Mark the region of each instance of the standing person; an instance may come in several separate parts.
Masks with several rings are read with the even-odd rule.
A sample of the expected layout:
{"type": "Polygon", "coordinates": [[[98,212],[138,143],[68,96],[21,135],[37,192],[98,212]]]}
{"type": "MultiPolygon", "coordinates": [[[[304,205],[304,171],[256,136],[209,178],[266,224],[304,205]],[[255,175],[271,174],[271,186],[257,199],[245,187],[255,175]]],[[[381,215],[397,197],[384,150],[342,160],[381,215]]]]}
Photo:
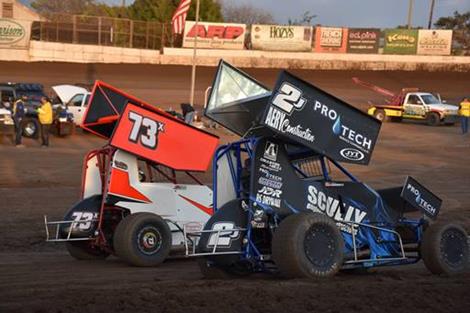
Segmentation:
{"type": "Polygon", "coordinates": [[[466,98],[464,98],[460,105],[460,108],[459,113],[461,116],[461,124],[462,134],[466,134],[468,131],[470,115],[470,99],[466,98]]]}
{"type": "Polygon", "coordinates": [[[180,105],[184,119],[187,124],[191,125],[194,119],[195,111],[192,105],[188,103],[181,103],[180,105]]]}
{"type": "Polygon", "coordinates": [[[14,103],[13,108],[13,117],[15,128],[15,143],[16,147],[21,148],[25,146],[22,143],[22,122],[25,115],[25,103],[27,100],[27,96],[24,95],[14,103]]]}
{"type": "Polygon", "coordinates": [[[52,124],[53,118],[52,106],[48,99],[45,97],[41,97],[41,105],[38,109],[38,115],[41,128],[42,147],[48,147],[49,145],[49,135],[50,125],[52,124]]]}

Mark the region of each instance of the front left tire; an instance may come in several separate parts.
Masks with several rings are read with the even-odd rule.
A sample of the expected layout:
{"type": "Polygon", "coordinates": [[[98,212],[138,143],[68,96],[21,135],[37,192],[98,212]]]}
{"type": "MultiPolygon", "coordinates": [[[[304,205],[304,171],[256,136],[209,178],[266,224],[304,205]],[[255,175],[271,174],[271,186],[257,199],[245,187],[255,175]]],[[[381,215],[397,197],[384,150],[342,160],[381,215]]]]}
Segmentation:
{"type": "Polygon", "coordinates": [[[148,213],[136,213],[128,216],[121,221],[116,228],[114,235],[113,244],[114,249],[117,256],[132,265],[142,267],[156,266],[162,263],[168,256],[170,252],[172,241],[172,236],[171,231],[167,223],[159,215],[148,213]]]}

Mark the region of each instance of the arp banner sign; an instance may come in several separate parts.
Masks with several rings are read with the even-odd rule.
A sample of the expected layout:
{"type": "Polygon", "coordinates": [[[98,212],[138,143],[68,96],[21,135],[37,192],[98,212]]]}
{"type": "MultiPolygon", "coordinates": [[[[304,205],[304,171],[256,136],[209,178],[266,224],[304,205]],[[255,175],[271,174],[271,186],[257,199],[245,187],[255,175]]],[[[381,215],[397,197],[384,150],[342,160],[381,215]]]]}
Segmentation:
{"type": "Polygon", "coordinates": [[[29,43],[31,31],[31,21],[26,21],[0,18],[0,48],[26,49],[29,48],[29,43]]]}
{"type": "Polygon", "coordinates": [[[380,29],[364,28],[349,28],[348,33],[347,53],[378,53],[379,44],[379,40],[381,33],[380,29]]]}
{"type": "Polygon", "coordinates": [[[244,49],[245,36],[246,32],[246,25],[244,24],[220,23],[198,22],[197,28],[194,21],[186,21],[185,25],[183,41],[183,47],[191,48],[194,47],[195,38],[197,37],[197,47],[200,48],[225,49],[244,49]]]}
{"type": "Polygon", "coordinates": [[[377,140],[381,124],[379,121],[339,99],[283,70],[278,78],[277,82],[267,106],[261,123],[278,134],[305,146],[332,159],[343,162],[359,164],[368,164],[377,140]]]}
{"type": "Polygon", "coordinates": [[[419,30],[418,35],[418,41],[417,54],[422,55],[450,55],[451,53],[452,38],[453,32],[452,30],[419,30]]]}
{"type": "Polygon", "coordinates": [[[385,43],[383,51],[386,54],[416,54],[418,38],[418,31],[411,29],[387,29],[384,31],[385,43]]]}
{"type": "Polygon", "coordinates": [[[251,39],[252,49],[258,50],[277,51],[304,51],[309,52],[311,51],[313,28],[309,26],[274,25],[252,25],[251,30],[251,39]]]}
{"type": "Polygon", "coordinates": [[[325,27],[316,27],[315,32],[315,52],[328,52],[345,53],[347,48],[348,30],[347,28],[325,27]]]}
{"type": "Polygon", "coordinates": [[[419,183],[414,179],[408,175],[402,190],[401,197],[414,207],[418,209],[424,213],[424,214],[432,219],[434,219],[438,216],[440,208],[442,204],[442,200],[435,195],[430,191],[419,183]]]}

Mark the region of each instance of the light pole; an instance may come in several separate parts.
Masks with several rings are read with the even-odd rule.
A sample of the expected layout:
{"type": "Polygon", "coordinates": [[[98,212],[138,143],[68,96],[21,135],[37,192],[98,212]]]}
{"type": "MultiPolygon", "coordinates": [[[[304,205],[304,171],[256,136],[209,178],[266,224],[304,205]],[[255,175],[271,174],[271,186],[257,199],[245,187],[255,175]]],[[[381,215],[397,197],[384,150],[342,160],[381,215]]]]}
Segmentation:
{"type": "Polygon", "coordinates": [[[190,102],[191,106],[194,106],[194,97],[195,89],[196,69],[196,58],[197,46],[198,34],[199,34],[198,30],[199,14],[200,4],[200,0],[197,0],[196,9],[195,27],[196,31],[196,35],[194,41],[193,53],[192,64],[191,83],[190,102]]]}
{"type": "Polygon", "coordinates": [[[431,0],[431,4],[429,16],[428,29],[431,29],[432,23],[433,13],[435,2],[435,0],[431,0]]]}
{"type": "Polygon", "coordinates": [[[409,30],[411,28],[412,18],[413,4],[414,0],[409,0],[408,17],[408,21],[407,26],[409,30]]]}

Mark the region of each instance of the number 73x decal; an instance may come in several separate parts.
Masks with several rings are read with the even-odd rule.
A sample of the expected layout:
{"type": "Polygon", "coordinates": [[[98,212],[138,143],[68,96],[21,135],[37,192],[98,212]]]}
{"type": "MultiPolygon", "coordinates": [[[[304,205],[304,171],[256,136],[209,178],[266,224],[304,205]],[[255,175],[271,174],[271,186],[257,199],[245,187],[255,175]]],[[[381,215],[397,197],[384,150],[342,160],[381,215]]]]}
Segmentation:
{"type": "Polygon", "coordinates": [[[159,132],[164,132],[164,123],[159,122],[147,117],[143,117],[143,116],[133,111],[129,111],[128,118],[133,124],[129,136],[129,140],[135,143],[139,142],[145,147],[152,149],[156,149],[158,142],[158,136],[159,132]]]}

